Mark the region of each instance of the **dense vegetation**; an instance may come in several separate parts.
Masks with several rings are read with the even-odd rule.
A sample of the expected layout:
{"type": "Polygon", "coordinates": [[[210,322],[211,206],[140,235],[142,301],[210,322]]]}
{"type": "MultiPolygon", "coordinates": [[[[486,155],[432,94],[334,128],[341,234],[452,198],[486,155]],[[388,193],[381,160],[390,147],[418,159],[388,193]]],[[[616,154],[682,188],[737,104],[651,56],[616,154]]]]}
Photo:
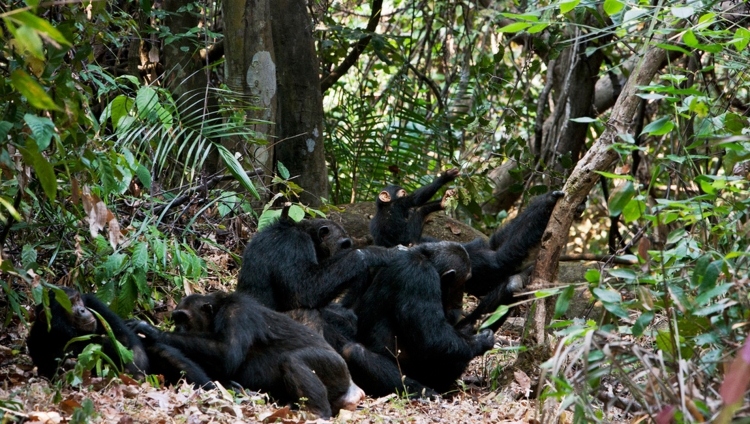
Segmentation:
{"type": "MultiPolygon", "coordinates": [[[[578,226],[579,250],[602,259],[578,285],[541,290],[539,296],[560,294],[549,331],[557,348],[544,366],[540,397],[546,419],[567,408],[579,419],[607,421],[602,404],[611,403],[636,415],[650,414],[659,422],[729,421],[736,408],[748,413],[743,397],[746,381],[723,381],[750,374],[748,354],[728,375],[725,367],[746,339],[748,314],[748,179],[750,171],[750,35],[747,2],[626,2],[618,0],[545,2],[376,0],[372,2],[309,0],[322,81],[347,57],[355,65],[324,89],[325,137],[331,205],[372,199],[382,184],[396,182],[412,189],[447,167],[461,166],[460,195],[452,215],[483,230],[495,228],[518,199],[560,188],[585,154],[603,149],[616,154],[614,165],[596,169],[601,181],[590,191],[585,223],[578,226]],[[641,75],[649,57],[662,57],[648,81],[634,88],[639,99],[635,113],[615,123],[616,100],[630,76],[641,75]],[[576,291],[588,291],[607,311],[599,321],[566,318],[565,307],[576,291]],[[363,29],[382,5],[373,33],[363,29]],[[603,388],[614,381],[620,386],[614,396],[603,388]],[[617,261],[638,266],[611,266],[617,261]]],[[[213,271],[202,254],[208,248],[238,255],[251,232],[274,213],[270,208],[280,196],[296,203],[302,189],[281,163],[264,169],[235,146],[266,144],[255,126],[253,99],[229,89],[227,71],[213,52],[232,47],[223,34],[222,3],[194,2],[170,10],[149,1],[46,4],[31,1],[0,4],[0,254],[0,307],[6,328],[13,320],[28,320],[28,305],[45,301],[47,284],[74,285],[95,293],[124,317],[136,310],[149,313],[170,298],[178,298],[213,271]],[[201,90],[181,90],[181,75],[161,54],[171,45],[198,59],[207,82],[201,90]],[[164,22],[175,15],[192,15],[197,24],[188,31],[174,32],[164,22]]]]}

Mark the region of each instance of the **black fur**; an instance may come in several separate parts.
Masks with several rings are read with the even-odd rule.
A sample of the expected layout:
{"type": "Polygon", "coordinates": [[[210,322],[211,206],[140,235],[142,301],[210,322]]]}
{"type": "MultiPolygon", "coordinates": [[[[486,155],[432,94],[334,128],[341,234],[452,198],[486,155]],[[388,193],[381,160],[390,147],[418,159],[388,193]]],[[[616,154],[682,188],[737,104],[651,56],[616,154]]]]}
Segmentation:
{"type": "Polygon", "coordinates": [[[370,360],[372,367],[357,370],[368,377],[369,381],[359,380],[360,374],[353,372],[356,382],[368,393],[376,396],[404,389],[398,369],[412,381],[417,383],[414,388],[407,384],[407,391],[418,391],[423,387],[430,387],[442,392],[448,390],[473,358],[492,348],[494,341],[493,332],[487,331],[474,335],[456,331],[446,317],[442,288],[445,284],[444,279],[449,279],[448,287],[459,287],[470,275],[470,264],[468,254],[460,244],[448,242],[426,243],[404,250],[400,250],[388,266],[380,270],[372,283],[354,308],[358,318],[357,338],[366,351],[357,346],[345,347],[345,357],[350,362],[359,362],[367,353],[379,355],[380,360],[370,360]]]}
{"type": "MultiPolygon", "coordinates": [[[[528,272],[524,271],[539,245],[556,202],[564,194],[558,190],[534,198],[522,213],[493,234],[488,242],[478,239],[464,245],[470,257],[472,266],[472,276],[465,284],[465,292],[482,298],[476,308],[465,318],[457,324],[457,328],[465,329],[476,325],[485,315],[493,312],[501,305],[509,305],[516,302],[515,294],[523,289],[528,272]]],[[[497,330],[507,318],[507,314],[488,328],[497,330]]]]}
{"type": "Polygon", "coordinates": [[[341,407],[351,407],[351,403],[358,401],[360,390],[352,382],[344,360],[316,332],[284,315],[266,308],[249,296],[238,292],[229,294],[217,292],[209,295],[191,295],[183,299],[173,313],[175,333],[164,333],[144,322],[139,323],[135,329],[146,336],[146,345],[158,341],[176,348],[205,369],[209,376],[226,384],[233,381],[254,390],[263,390],[284,402],[299,402],[302,397],[306,398],[305,404],[310,411],[326,419],[341,407]]]}
{"type": "Polygon", "coordinates": [[[458,169],[451,169],[435,178],[432,183],[422,187],[407,195],[404,189],[396,185],[387,186],[379,195],[376,201],[377,212],[370,223],[370,232],[376,246],[393,247],[400,244],[406,246],[422,242],[422,230],[428,214],[444,209],[442,200],[434,201],[429,201],[442,186],[454,180],[458,175],[458,169]]]}
{"type": "Polygon", "coordinates": [[[77,357],[89,343],[101,343],[103,352],[116,363],[120,360],[116,349],[107,335],[104,327],[94,315],[87,308],[96,311],[106,320],[116,339],[122,344],[133,351],[133,362],[124,364],[125,371],[139,378],[148,373],[149,361],[145,350],[138,337],[128,329],[123,320],[92,294],[81,295],[77,290],[65,287],[59,287],[64,291],[71,303],[71,312],[67,311],[55,298],[50,289],[49,310],[51,327],[48,327],[47,317],[44,308],[41,304],[36,307],[36,319],[27,339],[27,344],[31,358],[37,367],[40,375],[50,378],[54,376],[59,366],[59,361],[69,354],[77,357]],[[73,343],[65,349],[66,344],[73,338],[94,333],[99,337],[73,343]]]}
{"type": "Polygon", "coordinates": [[[341,226],[332,221],[323,219],[305,220],[298,223],[285,217],[254,235],[243,254],[243,262],[238,280],[237,291],[248,294],[265,306],[281,312],[297,309],[319,309],[327,305],[351,285],[358,286],[367,283],[369,267],[386,265],[391,254],[387,249],[372,246],[361,249],[353,249],[351,240],[341,226]]]}

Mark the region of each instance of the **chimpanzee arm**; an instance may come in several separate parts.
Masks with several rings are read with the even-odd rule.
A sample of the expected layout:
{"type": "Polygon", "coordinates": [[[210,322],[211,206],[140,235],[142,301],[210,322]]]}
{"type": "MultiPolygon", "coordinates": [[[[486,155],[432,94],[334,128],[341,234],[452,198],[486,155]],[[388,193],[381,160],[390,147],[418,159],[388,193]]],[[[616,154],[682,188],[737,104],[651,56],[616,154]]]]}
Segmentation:
{"type": "Polygon", "coordinates": [[[526,258],[530,250],[539,245],[556,202],[564,193],[559,191],[555,191],[536,197],[521,214],[500,229],[490,238],[489,245],[492,250],[498,251],[498,259],[502,268],[523,262],[526,258]]]}
{"type": "Polygon", "coordinates": [[[317,262],[314,250],[311,244],[309,249],[298,249],[284,260],[290,261],[288,266],[279,266],[277,301],[279,305],[283,304],[287,306],[278,310],[286,310],[300,308],[316,309],[327,305],[348,287],[361,284],[360,280],[369,278],[369,268],[386,265],[393,253],[388,249],[376,246],[368,246],[367,248],[346,250],[321,263],[317,262]]]}
{"type": "Polygon", "coordinates": [[[398,200],[406,203],[410,207],[414,207],[422,205],[429,201],[437,192],[442,186],[456,179],[459,174],[459,169],[455,168],[446,171],[434,179],[433,182],[418,189],[412,193],[398,200]]]}

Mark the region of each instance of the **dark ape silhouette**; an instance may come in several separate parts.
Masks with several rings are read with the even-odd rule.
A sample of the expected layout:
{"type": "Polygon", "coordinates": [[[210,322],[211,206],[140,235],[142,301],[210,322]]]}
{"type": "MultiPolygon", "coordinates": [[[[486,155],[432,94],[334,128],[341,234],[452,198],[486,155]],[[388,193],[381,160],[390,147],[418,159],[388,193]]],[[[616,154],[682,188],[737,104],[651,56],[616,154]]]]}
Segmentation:
{"type": "Polygon", "coordinates": [[[184,298],[172,314],[175,324],[175,333],[164,333],[144,321],[135,325],[134,329],[145,336],[144,342],[147,346],[158,341],[177,349],[206,370],[209,376],[226,384],[234,382],[254,390],[264,390],[283,402],[301,402],[301,398],[306,398],[305,407],[323,419],[342,408],[354,408],[364,394],[352,381],[344,361],[318,333],[285,315],[268,309],[249,296],[239,292],[229,294],[218,292],[207,295],[191,295],[184,298]]]}
{"type": "Polygon", "coordinates": [[[406,246],[417,244],[422,241],[422,230],[426,219],[429,214],[445,208],[445,199],[454,194],[450,189],[442,200],[434,201],[429,201],[442,186],[454,180],[459,174],[459,169],[450,169],[434,179],[432,183],[422,187],[409,194],[401,187],[393,185],[387,186],[378,196],[376,203],[377,211],[370,223],[370,232],[376,246],[393,247],[400,244],[406,246]]]}

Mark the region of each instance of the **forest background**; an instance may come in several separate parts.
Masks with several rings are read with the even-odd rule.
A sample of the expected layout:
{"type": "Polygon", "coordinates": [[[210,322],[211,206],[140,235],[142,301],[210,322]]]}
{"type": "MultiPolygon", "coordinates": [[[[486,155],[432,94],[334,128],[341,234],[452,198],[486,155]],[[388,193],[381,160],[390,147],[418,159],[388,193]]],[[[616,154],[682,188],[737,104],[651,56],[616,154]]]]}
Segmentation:
{"type": "MultiPolygon", "coordinates": [[[[16,356],[23,345],[9,335],[28,322],[30,305],[49,301],[49,284],[71,285],[95,293],[121,315],[153,314],[188,293],[225,285],[214,274],[229,280],[249,235],[278,215],[278,201],[293,201],[292,217],[321,216],[338,205],[372,200],[383,185],[397,183],[412,191],[449,167],[460,167],[459,195],[450,208],[451,216],[488,234],[530,197],[556,188],[566,191],[552,218],[529,288],[536,293],[525,337],[513,352],[535,350],[543,372],[534,379],[542,422],[570,413],[576,419],[607,421],[608,405],[619,408],[625,416],[689,422],[730,422],[733,415],[749,412],[743,395],[750,375],[750,351],[733,358],[746,339],[748,315],[748,174],[750,170],[750,7],[746,1],[569,1],[283,0],[38,2],[0,3],[0,279],[4,342],[16,356]],[[569,234],[574,234],[578,259],[596,259],[584,280],[565,286],[554,285],[558,260],[569,234]],[[605,310],[599,320],[566,318],[568,301],[583,291],[605,310]],[[575,205],[589,198],[584,220],[573,223],[575,205]]],[[[499,365],[483,383],[493,391],[503,368],[499,365]]],[[[0,399],[0,407],[16,412],[18,404],[0,399]]]]}

